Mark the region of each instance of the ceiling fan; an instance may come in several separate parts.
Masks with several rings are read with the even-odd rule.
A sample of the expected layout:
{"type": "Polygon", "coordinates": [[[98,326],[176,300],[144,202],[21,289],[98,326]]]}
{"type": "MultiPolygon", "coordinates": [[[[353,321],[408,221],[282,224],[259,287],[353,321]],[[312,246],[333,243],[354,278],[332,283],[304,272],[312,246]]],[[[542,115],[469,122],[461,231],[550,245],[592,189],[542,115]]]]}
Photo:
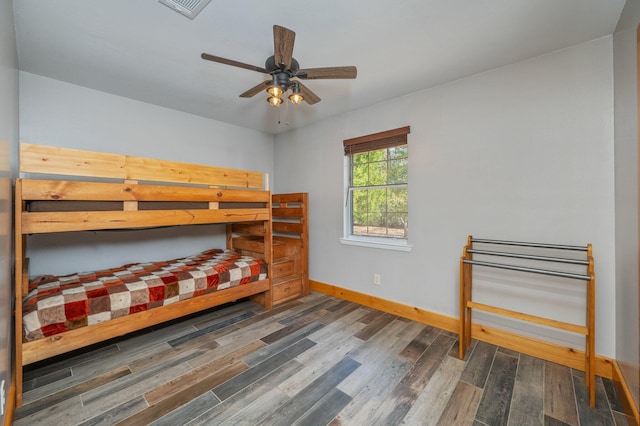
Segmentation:
{"type": "Polygon", "coordinates": [[[245,98],[253,97],[264,89],[271,95],[267,101],[274,106],[279,106],[283,101],[280,95],[291,89],[292,93],[289,98],[293,104],[300,104],[303,100],[309,104],[314,104],[322,100],[299,80],[328,79],[354,79],[357,75],[357,70],[355,66],[332,67],[300,69],[298,61],[292,56],[295,38],[295,31],[274,24],[273,28],[274,38],[274,55],[267,58],[264,68],[247,64],[205,53],[201,55],[203,59],[271,75],[271,80],[265,81],[251,88],[239,96],[245,98]]]}

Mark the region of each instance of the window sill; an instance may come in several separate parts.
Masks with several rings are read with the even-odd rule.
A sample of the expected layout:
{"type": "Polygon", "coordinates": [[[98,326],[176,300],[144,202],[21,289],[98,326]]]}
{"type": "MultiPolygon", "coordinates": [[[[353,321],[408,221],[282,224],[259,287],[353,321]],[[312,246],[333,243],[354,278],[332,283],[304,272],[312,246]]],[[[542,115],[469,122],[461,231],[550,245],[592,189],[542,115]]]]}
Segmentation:
{"type": "Polygon", "coordinates": [[[376,238],[358,237],[348,236],[350,237],[340,238],[341,244],[348,245],[389,250],[408,252],[412,250],[413,246],[409,244],[407,240],[394,240],[383,238],[376,238]]]}

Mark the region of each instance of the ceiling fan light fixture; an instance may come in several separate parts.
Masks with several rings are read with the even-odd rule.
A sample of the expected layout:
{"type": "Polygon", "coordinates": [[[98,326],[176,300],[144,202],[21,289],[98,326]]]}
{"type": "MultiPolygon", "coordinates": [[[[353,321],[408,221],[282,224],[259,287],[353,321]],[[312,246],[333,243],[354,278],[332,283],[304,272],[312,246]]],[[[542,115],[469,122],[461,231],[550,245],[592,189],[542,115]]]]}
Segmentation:
{"type": "Polygon", "coordinates": [[[267,100],[272,106],[277,107],[283,102],[282,98],[281,98],[278,96],[272,96],[267,99],[267,100]]]}
{"type": "Polygon", "coordinates": [[[266,91],[273,97],[279,97],[283,92],[282,88],[277,85],[271,85],[273,86],[269,86],[266,91]]]}
{"type": "Polygon", "coordinates": [[[289,97],[289,99],[293,104],[298,105],[304,100],[304,97],[301,95],[298,82],[294,82],[293,85],[292,89],[292,93],[289,97]]]}
{"type": "Polygon", "coordinates": [[[288,90],[290,85],[289,78],[289,74],[282,72],[273,74],[272,79],[271,85],[266,89],[271,96],[278,97],[288,90]]]}
{"type": "Polygon", "coordinates": [[[297,105],[299,105],[304,99],[302,95],[298,93],[294,93],[290,95],[289,98],[291,102],[297,105]]]}

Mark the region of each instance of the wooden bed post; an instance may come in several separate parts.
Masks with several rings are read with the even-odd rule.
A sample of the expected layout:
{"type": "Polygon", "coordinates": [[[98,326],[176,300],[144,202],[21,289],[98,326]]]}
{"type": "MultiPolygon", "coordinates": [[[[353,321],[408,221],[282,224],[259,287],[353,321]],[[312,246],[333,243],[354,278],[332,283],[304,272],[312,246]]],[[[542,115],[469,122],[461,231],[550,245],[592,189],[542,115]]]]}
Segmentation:
{"type": "Polygon", "coordinates": [[[269,191],[270,196],[267,205],[269,213],[269,219],[265,223],[264,250],[265,261],[267,262],[268,272],[268,278],[271,284],[269,290],[264,293],[264,307],[269,310],[273,308],[273,232],[273,228],[272,224],[273,216],[272,195],[270,189],[269,173],[264,173],[264,190],[269,191]]]}
{"type": "Polygon", "coordinates": [[[463,249],[463,255],[460,259],[459,274],[460,272],[459,281],[459,350],[459,358],[464,360],[466,345],[466,339],[465,335],[466,323],[465,319],[466,303],[465,296],[466,292],[465,273],[465,266],[464,261],[466,249],[463,249]]]}
{"type": "MultiPolygon", "coordinates": [[[[264,251],[265,261],[267,262],[268,274],[268,278],[271,283],[269,290],[264,293],[264,307],[270,310],[273,306],[273,239],[272,216],[273,212],[272,205],[272,196],[270,196],[267,205],[269,213],[269,219],[264,222],[265,229],[264,244],[264,251]]],[[[267,187],[268,189],[268,175],[266,175],[267,187]]]]}
{"type": "Polygon", "coordinates": [[[303,295],[309,295],[309,283],[308,270],[309,258],[308,254],[309,246],[309,230],[308,215],[309,205],[308,207],[309,200],[308,193],[302,193],[302,200],[303,214],[301,220],[303,226],[303,230],[301,235],[302,241],[301,259],[303,267],[303,295]]]}
{"type": "Polygon", "coordinates": [[[586,384],[589,389],[589,401],[591,407],[595,407],[595,281],[594,262],[592,252],[592,244],[587,244],[587,258],[589,262],[587,274],[591,277],[587,284],[587,317],[586,321],[588,330],[586,341],[585,356],[585,370],[586,384]]]}
{"type": "Polygon", "coordinates": [[[24,208],[24,203],[21,196],[22,192],[22,181],[16,178],[15,187],[15,217],[14,221],[15,225],[15,304],[14,312],[15,336],[15,369],[16,391],[16,407],[22,406],[23,377],[22,354],[22,340],[23,336],[22,315],[23,294],[27,289],[24,288],[25,279],[24,274],[24,269],[28,269],[28,261],[25,257],[26,249],[25,245],[26,239],[22,233],[21,218],[21,214],[24,208]]]}

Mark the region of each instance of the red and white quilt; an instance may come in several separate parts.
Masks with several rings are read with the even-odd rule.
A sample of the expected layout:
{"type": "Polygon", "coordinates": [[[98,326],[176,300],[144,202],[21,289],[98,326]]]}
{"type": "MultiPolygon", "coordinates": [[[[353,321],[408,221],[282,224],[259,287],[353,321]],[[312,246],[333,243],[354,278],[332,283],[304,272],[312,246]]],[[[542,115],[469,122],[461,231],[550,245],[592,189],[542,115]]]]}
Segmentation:
{"type": "Polygon", "coordinates": [[[160,262],[130,264],[115,268],[93,272],[78,273],[64,276],[40,276],[30,281],[29,292],[23,303],[24,342],[30,341],[142,311],[166,305],[197,296],[263,279],[267,277],[267,265],[263,260],[241,255],[231,250],[211,249],[189,257],[160,262]]]}

